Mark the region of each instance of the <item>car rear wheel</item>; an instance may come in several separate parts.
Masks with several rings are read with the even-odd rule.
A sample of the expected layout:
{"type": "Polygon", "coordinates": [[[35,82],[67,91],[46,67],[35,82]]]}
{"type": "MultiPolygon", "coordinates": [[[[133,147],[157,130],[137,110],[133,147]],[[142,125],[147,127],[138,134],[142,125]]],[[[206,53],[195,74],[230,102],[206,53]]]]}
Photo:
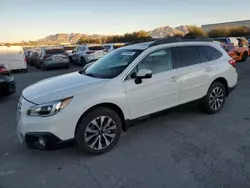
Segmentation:
{"type": "Polygon", "coordinates": [[[67,64],[63,67],[66,69],[70,68],[69,67],[69,64],[67,64]]]}
{"type": "Polygon", "coordinates": [[[208,114],[214,114],[219,112],[223,107],[225,103],[226,99],[226,91],[225,87],[222,83],[218,82],[214,82],[210,87],[206,96],[204,100],[204,105],[205,109],[208,114]]]}
{"type": "Polygon", "coordinates": [[[43,71],[47,70],[47,66],[43,63],[41,66],[43,67],[41,67],[43,71]]]}
{"type": "Polygon", "coordinates": [[[82,66],[86,65],[86,61],[84,57],[82,57],[81,60],[81,65],[84,65],[82,66]]]}
{"type": "Polygon", "coordinates": [[[248,53],[246,52],[245,51],[242,57],[242,62],[246,61],[248,57],[248,53]]]}
{"type": "Polygon", "coordinates": [[[75,135],[78,146],[82,151],[87,152],[91,154],[101,154],[106,152],[113,148],[115,146],[119,139],[121,134],[122,126],[121,120],[117,113],[110,109],[108,108],[103,107],[95,109],[94,110],[88,113],[83,117],[79,123],[76,131],[76,135],[75,135]]]}

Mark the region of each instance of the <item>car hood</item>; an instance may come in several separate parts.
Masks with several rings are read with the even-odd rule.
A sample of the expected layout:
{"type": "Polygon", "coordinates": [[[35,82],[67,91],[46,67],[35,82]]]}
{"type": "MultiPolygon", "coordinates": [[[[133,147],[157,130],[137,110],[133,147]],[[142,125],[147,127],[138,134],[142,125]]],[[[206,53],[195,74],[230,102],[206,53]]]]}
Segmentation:
{"type": "Polygon", "coordinates": [[[93,90],[101,87],[105,85],[108,81],[107,79],[101,79],[95,78],[80,74],[79,72],[75,72],[67,74],[46,79],[36,83],[24,89],[22,94],[24,98],[25,98],[30,101],[37,104],[40,104],[57,100],[73,96],[81,93],[87,91],[93,90]]]}

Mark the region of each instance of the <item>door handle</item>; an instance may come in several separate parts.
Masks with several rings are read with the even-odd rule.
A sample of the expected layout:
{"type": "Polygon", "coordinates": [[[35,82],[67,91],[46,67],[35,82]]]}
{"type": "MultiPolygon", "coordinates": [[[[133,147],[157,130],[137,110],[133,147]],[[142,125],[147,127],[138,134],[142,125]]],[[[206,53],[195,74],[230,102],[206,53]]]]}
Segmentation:
{"type": "Polygon", "coordinates": [[[205,71],[208,72],[212,71],[212,68],[210,67],[206,67],[205,71]]]}
{"type": "Polygon", "coordinates": [[[178,79],[178,77],[174,76],[170,78],[169,81],[172,82],[176,82],[178,79]]]}

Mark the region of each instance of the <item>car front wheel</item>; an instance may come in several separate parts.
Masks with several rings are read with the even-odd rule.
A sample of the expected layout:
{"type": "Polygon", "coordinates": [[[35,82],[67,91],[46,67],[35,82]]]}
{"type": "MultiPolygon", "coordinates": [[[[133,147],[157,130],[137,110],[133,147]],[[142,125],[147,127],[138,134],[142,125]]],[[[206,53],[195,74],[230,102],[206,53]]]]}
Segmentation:
{"type": "Polygon", "coordinates": [[[206,96],[204,102],[205,109],[207,113],[212,114],[218,113],[223,107],[225,103],[226,97],[226,91],[225,87],[222,83],[218,82],[214,82],[210,87],[206,96]]]}
{"type": "Polygon", "coordinates": [[[121,134],[122,126],[121,120],[117,113],[110,109],[108,108],[102,107],[100,108],[94,109],[94,110],[88,113],[83,117],[78,125],[76,132],[76,139],[79,149],[92,154],[101,154],[106,152],[113,148],[115,146],[119,139],[121,134]]]}

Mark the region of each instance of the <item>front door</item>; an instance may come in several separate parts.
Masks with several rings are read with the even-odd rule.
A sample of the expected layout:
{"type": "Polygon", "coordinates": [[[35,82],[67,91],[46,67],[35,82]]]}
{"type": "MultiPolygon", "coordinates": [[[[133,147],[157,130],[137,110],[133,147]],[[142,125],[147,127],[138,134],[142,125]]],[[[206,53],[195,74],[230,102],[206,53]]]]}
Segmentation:
{"type": "Polygon", "coordinates": [[[135,68],[130,75],[136,74],[139,70],[143,69],[147,69],[152,71],[152,78],[147,79],[143,79],[140,84],[136,84],[134,79],[130,76],[124,81],[126,92],[127,99],[129,106],[131,119],[133,119],[147,115],[156,112],[178,105],[178,97],[179,92],[178,79],[178,74],[177,70],[173,69],[172,57],[171,53],[169,49],[164,49],[162,50],[158,50],[147,55],[135,68]]]}

